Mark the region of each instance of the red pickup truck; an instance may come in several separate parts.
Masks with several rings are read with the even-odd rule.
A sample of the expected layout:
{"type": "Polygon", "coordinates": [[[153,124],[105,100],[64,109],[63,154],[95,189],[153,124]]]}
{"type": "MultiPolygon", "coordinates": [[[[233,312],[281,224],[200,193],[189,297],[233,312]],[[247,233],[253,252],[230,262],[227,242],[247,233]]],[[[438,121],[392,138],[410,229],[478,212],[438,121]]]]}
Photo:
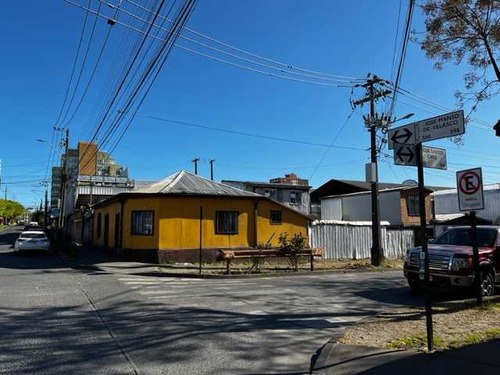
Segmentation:
{"type": "MultiPolygon", "coordinates": [[[[455,288],[469,288],[473,286],[474,275],[473,268],[473,254],[470,227],[454,227],[445,231],[429,244],[429,260],[430,280],[432,286],[450,289],[455,288]]],[[[500,226],[479,226],[477,235],[478,241],[481,272],[481,286],[483,295],[488,296],[493,295],[495,291],[495,285],[500,283],[500,226]]],[[[423,286],[423,275],[421,271],[421,246],[407,251],[404,266],[404,274],[411,289],[415,291],[421,290],[423,286]]]]}

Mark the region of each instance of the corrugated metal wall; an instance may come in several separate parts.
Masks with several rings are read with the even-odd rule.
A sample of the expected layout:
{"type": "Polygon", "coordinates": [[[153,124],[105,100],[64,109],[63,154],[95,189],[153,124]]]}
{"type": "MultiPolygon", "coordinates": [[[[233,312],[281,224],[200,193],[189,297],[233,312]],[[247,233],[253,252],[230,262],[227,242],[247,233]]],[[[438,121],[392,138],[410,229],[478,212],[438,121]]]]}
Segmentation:
{"type": "MultiPolygon", "coordinates": [[[[500,223],[500,188],[488,186],[484,191],[484,197],[485,209],[477,212],[477,215],[485,219],[492,221],[493,224],[500,223]]],[[[458,205],[458,197],[455,189],[455,192],[438,192],[433,195],[435,210],[435,215],[444,214],[451,214],[460,213],[458,205]]]]}
{"type": "MultiPolygon", "coordinates": [[[[320,247],[325,249],[325,259],[359,259],[370,258],[370,250],[372,242],[371,236],[372,236],[371,226],[351,225],[325,224],[313,224],[310,229],[310,241],[312,247],[320,247]]],[[[412,229],[388,229],[383,225],[381,229],[382,243],[385,256],[392,259],[396,258],[403,257],[408,249],[414,246],[414,233],[412,229]]]]}

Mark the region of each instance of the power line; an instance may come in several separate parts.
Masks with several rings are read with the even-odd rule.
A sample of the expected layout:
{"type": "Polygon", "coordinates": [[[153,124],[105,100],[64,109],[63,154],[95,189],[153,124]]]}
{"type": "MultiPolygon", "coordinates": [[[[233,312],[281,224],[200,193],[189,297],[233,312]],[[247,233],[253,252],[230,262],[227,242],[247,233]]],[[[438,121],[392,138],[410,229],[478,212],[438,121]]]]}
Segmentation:
{"type": "MultiPolygon", "coordinates": [[[[91,49],[92,41],[97,25],[98,17],[96,16],[93,23],[88,39],[87,45],[83,59],[73,92],[65,113],[62,118],[61,123],[64,123],[67,117],[77,92],[85,67],[90,50],[91,49]]],[[[97,12],[99,14],[101,6],[100,1],[98,4],[97,12]]],[[[90,0],[89,5],[90,7],[90,0]]],[[[88,16],[88,11],[87,14],[88,16]]]]}
{"type": "Polygon", "coordinates": [[[365,149],[361,148],[346,146],[340,146],[323,143],[305,141],[261,134],[252,133],[228,129],[205,125],[197,124],[169,119],[146,115],[139,115],[139,117],[146,118],[154,120],[163,122],[176,124],[184,126],[192,127],[221,132],[238,135],[256,138],[298,144],[330,148],[334,148],[350,150],[362,151],[366,151],[365,149]]]}
{"type": "MultiPolygon", "coordinates": [[[[329,81],[341,82],[345,82],[345,78],[340,79],[326,78],[320,77],[317,75],[313,75],[304,73],[300,73],[291,71],[286,71],[285,68],[273,66],[268,64],[264,64],[251,59],[246,58],[220,49],[198,41],[194,39],[184,36],[180,35],[179,38],[214,51],[231,57],[240,60],[266,68],[278,71],[284,73],[286,73],[304,77],[317,79],[329,81]]],[[[147,23],[147,21],[133,13],[126,10],[122,8],[120,11],[136,19],[147,23]]],[[[110,7],[114,8],[114,5],[104,1],[99,0],[110,7]]],[[[350,79],[347,81],[353,83],[353,81],[360,82],[362,79],[350,79]]],[[[156,25],[152,26],[159,28],[164,31],[168,30],[156,25]]],[[[164,17],[158,17],[171,22],[173,22],[164,17]]]]}
{"type": "Polygon", "coordinates": [[[392,100],[389,111],[388,117],[391,118],[394,112],[396,102],[397,94],[397,89],[399,86],[401,80],[405,62],[408,42],[414,6],[414,0],[409,0],[409,7],[407,15],[404,34],[402,42],[402,48],[400,57],[399,64],[396,74],[396,78],[394,82],[394,87],[395,89],[393,93],[392,100]]]}
{"type": "MultiPolygon", "coordinates": [[[[133,111],[129,121],[116,141],[110,153],[112,153],[120,141],[131,124],[143,102],[147,96],[169,55],[181,29],[180,27],[186,23],[196,4],[196,0],[187,0],[179,11],[174,26],[154,57],[150,62],[148,68],[143,74],[135,89],[128,98],[125,107],[120,112],[115,121],[110,127],[105,137],[102,142],[103,146],[118,128],[122,119],[132,106],[138,97],[140,91],[145,85],[147,80],[149,80],[148,86],[142,96],[139,100],[134,111],[133,111]]],[[[155,21],[156,15],[150,25],[147,32],[144,37],[143,41],[146,40],[155,21]]],[[[160,13],[161,5],[156,14],[160,13]]],[[[141,49],[142,47],[144,43],[141,43],[141,49]]]]}
{"type": "MultiPolygon", "coordinates": [[[[298,67],[292,64],[285,63],[262,56],[242,49],[221,41],[186,26],[184,26],[183,29],[191,33],[213,42],[220,45],[233,50],[253,57],[259,59],[278,65],[286,69],[291,69],[307,73],[311,73],[340,80],[355,81],[363,81],[363,79],[345,76],[335,75],[308,69],[298,67]]],[[[130,0],[124,0],[129,3],[145,11],[150,12],[148,9],[130,0]]]]}
{"type": "Polygon", "coordinates": [[[337,139],[344,129],[347,124],[354,113],[355,110],[353,106],[351,113],[347,116],[347,117],[343,124],[342,125],[338,130],[331,143],[330,143],[325,151],[322,156],[320,160],[309,177],[309,181],[313,177],[319,167],[323,162],[329,152],[331,148],[340,148],[345,146],[334,146],[335,143],[337,139]]]}
{"type": "MultiPolygon", "coordinates": [[[[113,23],[109,23],[109,26],[99,53],[89,78],[81,96],[79,101],[76,106],[71,116],[68,120],[65,126],[66,128],[71,122],[75,116],[78,112],[83,102],[90,87],[94,77],[97,71],[99,64],[107,45],[112,29],[113,23]]],[[[96,15],[94,24],[94,28],[97,21],[99,17],[96,15]]],[[[121,5],[122,1],[120,0],[119,5],[118,3],[117,10],[121,5]]],[[[117,11],[116,10],[114,17],[115,19],[117,15],[117,11]]],[[[99,14],[99,9],[98,9],[96,14],[99,14]]],[[[101,3],[99,3],[99,8],[100,8],[101,3]]],[[[90,40],[89,45],[90,47],[90,40]]]]}
{"type": "MultiPolygon", "coordinates": [[[[176,43],[174,46],[175,47],[188,52],[194,54],[219,62],[235,67],[246,70],[263,75],[298,82],[324,86],[337,87],[341,88],[352,87],[352,85],[344,85],[326,82],[298,78],[290,77],[280,74],[273,73],[249,67],[244,65],[229,61],[192,49],[176,43]]],[[[116,20],[116,23],[124,27],[142,34],[146,34],[143,31],[126,23],[116,20]]],[[[69,0],[64,0],[64,1],[93,13],[93,11],[69,0]]],[[[163,39],[148,35],[149,37],[161,40],[163,39]]],[[[291,73],[289,72],[283,71],[284,74],[291,73]]],[[[102,14],[100,17],[105,18],[102,14]]]]}
{"type": "MultiPolygon", "coordinates": [[[[96,141],[97,136],[105,121],[119,94],[121,89],[125,83],[128,76],[144,45],[151,30],[152,24],[148,29],[139,46],[131,62],[119,84],[117,90],[113,96],[111,102],[107,108],[102,119],[99,123],[95,132],[90,141],[91,144],[95,139],[96,141]]],[[[162,0],[156,12],[153,22],[154,22],[165,2],[165,0],[162,0]]],[[[89,148],[87,146],[81,159],[83,160],[89,148]]],[[[72,3],[68,0],[64,0],[66,1],[72,3]]],[[[94,13],[98,16],[100,14],[94,13]]],[[[89,158],[89,161],[93,158],[89,158]]]]}

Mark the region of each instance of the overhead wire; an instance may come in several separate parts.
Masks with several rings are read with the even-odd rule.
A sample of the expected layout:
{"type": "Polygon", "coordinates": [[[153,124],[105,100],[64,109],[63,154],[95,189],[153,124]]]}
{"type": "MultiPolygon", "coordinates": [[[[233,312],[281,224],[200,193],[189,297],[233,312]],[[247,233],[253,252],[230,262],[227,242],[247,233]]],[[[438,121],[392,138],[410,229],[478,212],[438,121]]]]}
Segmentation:
{"type": "MultiPolygon", "coordinates": [[[[311,75],[313,74],[295,72],[285,68],[273,66],[268,64],[264,64],[257,61],[240,56],[220,49],[198,41],[194,39],[181,35],[178,38],[206,48],[221,54],[256,65],[281,72],[298,76],[336,82],[341,82],[345,83],[346,81],[350,83],[354,82],[358,82],[362,81],[361,79],[349,78],[335,78],[335,79],[328,77],[323,78],[317,75],[311,75]]],[[[147,21],[133,13],[128,11],[124,9],[121,9],[120,12],[124,13],[134,18],[143,22],[147,22],[147,21]]],[[[98,0],[103,3],[113,8],[115,6],[103,0],[98,0]]],[[[166,17],[158,17],[162,20],[172,22],[166,17]]],[[[155,27],[167,31],[167,29],[161,27],[156,25],[152,25],[155,27]]],[[[285,65],[284,63],[279,65],[285,65]]]]}
{"type": "MultiPolygon", "coordinates": [[[[283,74],[288,74],[291,72],[281,71],[284,73],[280,74],[269,72],[254,68],[230,61],[204,53],[184,46],[177,43],[173,46],[182,50],[228,65],[246,70],[263,75],[298,82],[312,84],[321,86],[340,87],[350,88],[353,84],[343,83],[345,84],[336,83],[332,83],[321,81],[316,81],[312,79],[305,79],[290,77],[283,74]]],[[[116,23],[124,27],[142,34],[146,34],[144,32],[122,21],[116,21],[116,23]]],[[[93,11],[80,5],[70,0],[63,0],[88,11],[92,13],[93,11]]],[[[155,37],[150,35],[148,36],[153,38],[155,37]]],[[[316,79],[324,79],[319,77],[316,79]]],[[[100,16],[104,18],[106,16],[100,16]]]]}
{"type": "MultiPolygon", "coordinates": [[[[147,39],[147,37],[153,26],[149,26],[146,35],[142,39],[138,49],[137,50],[123,77],[122,78],[119,83],[117,92],[113,96],[110,104],[107,108],[102,118],[99,123],[95,132],[90,141],[90,143],[94,142],[97,138],[98,133],[103,126],[107,117],[109,114],[116,100],[132,69],[135,62],[138,58],[143,47],[147,39]]],[[[153,23],[161,10],[166,0],[162,0],[157,10],[156,15],[153,19],[153,23]]],[[[86,154],[90,147],[86,147],[84,152],[81,158],[81,160],[85,159],[86,154]]],[[[64,1],[70,1],[66,0],[64,1]]]]}
{"type": "Polygon", "coordinates": [[[327,148],[333,148],[349,150],[362,151],[366,151],[365,149],[356,147],[345,146],[335,145],[324,143],[304,141],[302,140],[279,137],[241,131],[205,125],[181,121],[153,116],[147,115],[139,115],[139,117],[170,123],[191,127],[215,131],[227,133],[237,135],[261,139],[284,142],[289,143],[300,144],[310,146],[315,146],[327,148]]]}
{"type": "Polygon", "coordinates": [[[402,43],[402,48],[399,61],[398,67],[396,71],[396,77],[393,84],[395,89],[392,94],[392,98],[389,110],[387,114],[388,118],[391,118],[394,112],[395,108],[398,91],[397,90],[400,84],[402,77],[406,56],[410,30],[411,25],[414,6],[415,0],[409,0],[409,6],[405,23],[405,29],[403,38],[402,43]]]}
{"type": "Polygon", "coordinates": [[[335,146],[335,143],[338,138],[348,123],[352,116],[355,112],[355,108],[353,107],[350,113],[342,125],[337,131],[332,141],[327,147],[320,160],[317,164],[316,166],[309,177],[310,181],[314,175],[319,167],[321,165],[328,154],[331,148],[339,148],[344,146],[335,146]]]}
{"type": "MultiPolygon", "coordinates": [[[[352,77],[331,74],[303,68],[296,66],[292,64],[282,62],[257,54],[247,51],[230,44],[209,36],[189,27],[185,26],[184,25],[183,29],[193,34],[225,47],[233,50],[253,57],[259,59],[278,65],[284,68],[289,70],[291,69],[304,72],[342,80],[353,81],[363,81],[363,79],[352,77]]],[[[130,0],[125,0],[126,2],[135,6],[143,10],[151,12],[146,8],[141,6],[135,2],[130,0]]]]}

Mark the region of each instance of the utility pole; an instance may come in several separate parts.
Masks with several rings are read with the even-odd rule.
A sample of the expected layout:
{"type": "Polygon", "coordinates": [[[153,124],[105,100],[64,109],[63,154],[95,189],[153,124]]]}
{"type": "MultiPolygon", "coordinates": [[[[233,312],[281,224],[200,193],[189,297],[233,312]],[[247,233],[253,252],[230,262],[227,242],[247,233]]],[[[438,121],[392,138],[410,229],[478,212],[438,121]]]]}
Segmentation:
{"type": "Polygon", "coordinates": [[[193,162],[195,167],[195,168],[194,172],[196,176],[198,174],[198,170],[197,165],[198,165],[198,161],[200,161],[200,158],[195,158],[190,161],[193,162]]]}
{"type": "Polygon", "coordinates": [[[8,192],[7,187],[6,185],[5,189],[5,193],[4,200],[7,201],[7,190],[8,192]]]}
{"type": "Polygon", "coordinates": [[[67,167],[67,163],[69,144],[69,130],[67,127],[65,130],[65,140],[64,138],[65,154],[64,152],[61,174],[61,204],[59,216],[59,226],[61,229],[64,225],[65,201],[65,197],[67,177],[66,171],[67,167]]]}
{"type": "Polygon", "coordinates": [[[48,189],[46,184],[45,191],[45,197],[44,214],[44,230],[47,230],[48,224],[48,189]]]}
{"type": "Polygon", "coordinates": [[[386,96],[392,92],[389,90],[379,90],[375,88],[377,84],[383,84],[385,81],[374,75],[370,75],[365,84],[359,86],[366,89],[367,95],[363,98],[354,102],[354,106],[361,105],[367,102],[370,102],[370,113],[368,118],[365,118],[365,122],[368,127],[370,132],[371,168],[372,173],[371,180],[371,197],[372,219],[372,235],[371,264],[374,266],[380,266],[384,260],[383,250],[381,243],[380,214],[380,205],[378,189],[378,166],[377,131],[381,124],[380,119],[375,112],[375,103],[378,99],[386,96]]]}
{"type": "Polygon", "coordinates": [[[213,163],[217,160],[213,159],[209,159],[210,167],[211,178],[212,182],[214,180],[213,165],[213,163]]]}

